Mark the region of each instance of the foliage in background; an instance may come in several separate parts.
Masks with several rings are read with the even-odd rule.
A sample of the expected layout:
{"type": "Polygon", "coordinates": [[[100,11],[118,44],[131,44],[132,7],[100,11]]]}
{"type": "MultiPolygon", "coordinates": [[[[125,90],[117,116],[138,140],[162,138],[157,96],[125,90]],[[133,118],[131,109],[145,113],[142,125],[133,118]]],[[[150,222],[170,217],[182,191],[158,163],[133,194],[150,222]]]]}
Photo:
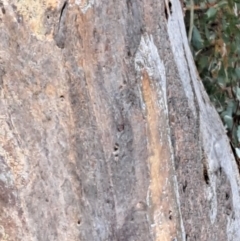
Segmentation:
{"type": "Polygon", "coordinates": [[[240,159],[240,15],[239,11],[240,7],[240,0],[224,0],[220,1],[214,0],[188,0],[185,2],[186,6],[185,22],[187,30],[190,34],[190,44],[195,61],[201,78],[213,104],[214,104],[222,119],[227,131],[231,144],[235,151],[236,157],[240,159]]]}

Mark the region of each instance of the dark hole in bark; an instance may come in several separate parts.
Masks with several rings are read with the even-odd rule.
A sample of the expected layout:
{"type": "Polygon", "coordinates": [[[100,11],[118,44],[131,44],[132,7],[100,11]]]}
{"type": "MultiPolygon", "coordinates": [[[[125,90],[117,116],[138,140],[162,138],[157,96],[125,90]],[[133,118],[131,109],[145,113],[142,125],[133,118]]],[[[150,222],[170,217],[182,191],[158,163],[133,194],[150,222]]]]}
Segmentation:
{"type": "Polygon", "coordinates": [[[117,127],[118,132],[120,132],[124,130],[124,124],[119,124],[117,127]]]}
{"type": "Polygon", "coordinates": [[[62,102],[64,99],[64,95],[61,95],[60,98],[62,102]]]}
{"type": "Polygon", "coordinates": [[[230,196],[229,193],[226,193],[225,196],[226,200],[228,200],[230,196]]]}
{"type": "Polygon", "coordinates": [[[169,220],[172,220],[172,211],[170,209],[169,214],[169,220]]]}
{"type": "Polygon", "coordinates": [[[209,183],[209,177],[206,164],[204,162],[203,167],[203,176],[206,184],[208,185],[209,183]]]}
{"type": "Polygon", "coordinates": [[[169,9],[169,13],[172,14],[172,5],[170,1],[171,0],[167,0],[164,2],[167,2],[168,6],[165,6],[165,16],[168,21],[169,16],[168,15],[168,11],[169,9]]]}
{"type": "Polygon", "coordinates": [[[164,11],[165,13],[165,18],[168,19],[167,7],[166,9],[166,6],[164,11]]]}
{"type": "Polygon", "coordinates": [[[79,219],[77,222],[78,226],[79,225],[81,224],[81,220],[79,219]]]}
{"type": "Polygon", "coordinates": [[[186,190],[187,185],[187,181],[185,179],[185,183],[183,185],[183,192],[187,191],[186,190]]]}
{"type": "Polygon", "coordinates": [[[119,154],[119,147],[118,143],[115,143],[114,148],[114,149],[113,153],[115,158],[118,158],[119,154]]]}
{"type": "Polygon", "coordinates": [[[5,14],[6,12],[5,8],[3,6],[2,8],[2,13],[5,14]]]}
{"type": "Polygon", "coordinates": [[[221,176],[222,172],[222,167],[220,167],[219,169],[219,173],[221,176]]]}
{"type": "Polygon", "coordinates": [[[114,147],[114,151],[116,151],[120,148],[119,147],[118,143],[115,143],[114,147]]]}
{"type": "Polygon", "coordinates": [[[172,4],[170,0],[168,2],[170,13],[171,15],[172,13],[172,4]]]}

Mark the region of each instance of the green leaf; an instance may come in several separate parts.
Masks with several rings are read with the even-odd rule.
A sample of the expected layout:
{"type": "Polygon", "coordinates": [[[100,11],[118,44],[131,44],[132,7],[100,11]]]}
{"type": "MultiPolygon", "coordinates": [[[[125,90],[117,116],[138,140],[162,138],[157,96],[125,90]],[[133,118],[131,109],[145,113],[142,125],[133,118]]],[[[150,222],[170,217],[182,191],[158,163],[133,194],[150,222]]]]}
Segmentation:
{"type": "Polygon", "coordinates": [[[228,101],[228,105],[226,110],[223,112],[222,113],[223,120],[228,129],[231,130],[233,126],[233,120],[232,116],[233,112],[234,104],[232,101],[228,101]]]}
{"type": "Polygon", "coordinates": [[[227,71],[228,77],[230,80],[234,78],[234,76],[235,72],[233,67],[228,67],[227,71]]]}
{"type": "Polygon", "coordinates": [[[205,2],[201,2],[200,4],[200,8],[203,9],[207,8],[206,7],[206,3],[205,2]]]}
{"type": "Polygon", "coordinates": [[[235,148],[236,153],[238,157],[239,159],[240,157],[240,148],[235,148]]]}
{"type": "Polygon", "coordinates": [[[233,120],[231,116],[227,115],[226,114],[223,118],[224,122],[229,130],[231,130],[233,125],[233,120]]]}
{"type": "Polygon", "coordinates": [[[227,126],[228,130],[231,130],[233,125],[233,120],[232,116],[234,105],[235,104],[231,101],[229,101],[228,104],[227,109],[221,114],[225,125],[227,126]]]}
{"type": "Polygon", "coordinates": [[[240,88],[236,86],[235,93],[238,100],[240,100],[240,88]]]}
{"type": "Polygon", "coordinates": [[[240,78],[240,68],[236,68],[235,71],[235,72],[237,76],[237,78],[240,78]]]}
{"type": "Polygon", "coordinates": [[[211,7],[213,8],[209,8],[206,13],[208,19],[211,19],[216,16],[217,10],[218,9],[211,7]]]}
{"type": "Polygon", "coordinates": [[[236,3],[240,3],[240,0],[232,0],[236,3]]]}
{"type": "Polygon", "coordinates": [[[205,25],[205,33],[207,40],[210,40],[210,33],[207,25],[205,25]]]}
{"type": "Polygon", "coordinates": [[[200,59],[198,61],[198,67],[200,72],[201,72],[206,68],[207,68],[209,64],[208,61],[208,57],[206,56],[200,56],[200,59]]]}
{"type": "Polygon", "coordinates": [[[217,82],[219,85],[220,86],[223,88],[227,87],[226,86],[226,77],[222,75],[219,75],[217,79],[217,82]]]}
{"type": "MultiPolygon", "coordinates": [[[[229,24],[227,20],[224,18],[222,20],[222,26],[224,31],[228,28],[229,24]]],[[[223,34],[226,35],[226,34],[227,33],[223,34]]]]}
{"type": "Polygon", "coordinates": [[[237,131],[237,137],[239,143],[240,141],[240,126],[238,126],[237,131]]]}
{"type": "Polygon", "coordinates": [[[222,65],[218,73],[217,81],[218,85],[222,87],[222,88],[226,87],[227,82],[227,78],[226,73],[224,69],[223,65],[222,65]]]}
{"type": "Polygon", "coordinates": [[[218,8],[223,6],[227,4],[227,1],[223,0],[224,1],[220,1],[217,5],[218,8]]]}
{"type": "Polygon", "coordinates": [[[192,38],[192,45],[198,50],[202,48],[203,46],[203,41],[201,37],[200,33],[196,27],[194,25],[193,29],[192,38]]]}

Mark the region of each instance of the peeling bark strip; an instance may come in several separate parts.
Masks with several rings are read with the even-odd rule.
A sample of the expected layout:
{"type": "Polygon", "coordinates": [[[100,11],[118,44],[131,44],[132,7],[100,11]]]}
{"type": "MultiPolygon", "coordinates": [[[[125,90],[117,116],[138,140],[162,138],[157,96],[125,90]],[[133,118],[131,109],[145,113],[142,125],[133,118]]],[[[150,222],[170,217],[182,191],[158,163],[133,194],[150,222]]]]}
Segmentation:
{"type": "Polygon", "coordinates": [[[148,133],[147,137],[148,141],[148,148],[150,155],[148,159],[150,171],[150,177],[151,181],[149,189],[149,198],[150,216],[152,224],[153,232],[156,236],[155,240],[171,240],[177,237],[177,223],[172,219],[176,219],[179,215],[175,203],[174,193],[172,189],[173,185],[171,163],[171,155],[167,140],[167,119],[165,114],[164,116],[164,109],[162,110],[157,106],[158,100],[155,92],[150,85],[150,80],[146,71],[143,75],[143,95],[146,106],[148,129],[148,133]],[[156,111],[160,109],[160,114],[156,111]],[[160,123],[161,128],[159,131],[159,124],[160,123]],[[168,198],[166,198],[166,193],[168,193],[168,198]]]}
{"type": "Polygon", "coordinates": [[[70,241],[132,241],[206,240],[231,241],[240,240],[240,213],[239,174],[220,120],[210,103],[201,83],[198,79],[186,36],[180,2],[176,0],[167,1],[151,0],[104,1],[92,0],[7,0],[1,0],[0,5],[0,153],[0,241],[51,241],[55,240],[70,241]]]}
{"type": "Polygon", "coordinates": [[[173,189],[174,185],[173,165],[173,157],[171,151],[171,144],[169,140],[169,136],[170,132],[167,119],[168,119],[166,100],[166,74],[164,66],[153,40],[152,36],[145,34],[142,38],[137,52],[135,58],[135,67],[141,76],[141,82],[144,104],[148,126],[148,147],[150,155],[148,160],[150,167],[151,183],[149,191],[150,199],[152,203],[150,206],[156,207],[153,213],[154,220],[152,226],[155,230],[157,240],[170,240],[184,235],[184,228],[182,224],[181,214],[177,201],[171,203],[170,200],[176,200],[176,196],[178,196],[178,188],[173,189]],[[172,223],[173,217],[179,221],[172,223]],[[165,199],[165,194],[168,193],[169,197],[165,199]],[[181,235],[179,230],[181,226],[181,235]],[[160,200],[159,197],[163,197],[160,200]]]}

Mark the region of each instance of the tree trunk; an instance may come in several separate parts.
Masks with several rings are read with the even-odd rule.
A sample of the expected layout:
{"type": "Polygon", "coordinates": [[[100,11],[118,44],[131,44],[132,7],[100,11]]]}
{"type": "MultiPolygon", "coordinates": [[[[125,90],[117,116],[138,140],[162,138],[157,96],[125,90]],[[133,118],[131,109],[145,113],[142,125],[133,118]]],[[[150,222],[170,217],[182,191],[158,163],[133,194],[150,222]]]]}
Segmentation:
{"type": "Polygon", "coordinates": [[[195,67],[186,36],[180,1],[140,0],[113,1],[101,0],[37,0],[0,0],[0,7],[0,141],[0,241],[19,241],[75,241],[153,241],[202,240],[213,241],[240,240],[240,213],[239,172],[219,116],[209,101],[195,67]]]}

